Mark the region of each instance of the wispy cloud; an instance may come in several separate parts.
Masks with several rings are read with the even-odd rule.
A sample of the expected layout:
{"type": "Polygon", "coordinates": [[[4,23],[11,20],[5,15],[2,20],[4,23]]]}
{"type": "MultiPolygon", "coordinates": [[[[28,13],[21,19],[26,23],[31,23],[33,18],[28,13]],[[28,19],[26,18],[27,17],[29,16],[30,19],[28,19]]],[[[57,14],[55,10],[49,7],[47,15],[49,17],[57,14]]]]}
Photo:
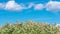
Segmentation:
{"type": "Polygon", "coordinates": [[[0,3],[0,9],[3,9],[5,5],[3,4],[5,3],[0,3]]]}
{"type": "Polygon", "coordinates": [[[34,9],[37,10],[42,10],[44,7],[44,5],[40,3],[41,4],[38,4],[34,5],[34,9]]]}
{"type": "Polygon", "coordinates": [[[35,4],[33,3],[29,3],[29,4],[28,8],[32,8],[35,4]]]}

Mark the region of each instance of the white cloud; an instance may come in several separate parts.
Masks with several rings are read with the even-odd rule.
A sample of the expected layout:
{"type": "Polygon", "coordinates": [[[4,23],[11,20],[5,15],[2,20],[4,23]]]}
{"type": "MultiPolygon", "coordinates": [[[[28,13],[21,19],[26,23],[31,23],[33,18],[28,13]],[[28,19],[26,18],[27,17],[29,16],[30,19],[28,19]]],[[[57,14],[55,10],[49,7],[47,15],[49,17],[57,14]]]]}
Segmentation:
{"type": "Polygon", "coordinates": [[[48,11],[56,12],[60,11],[60,2],[54,1],[49,1],[48,3],[44,4],[38,3],[40,4],[36,4],[32,2],[33,3],[28,3],[28,6],[25,6],[25,4],[18,4],[13,0],[11,0],[6,3],[0,3],[0,9],[9,10],[24,10],[25,8],[25,10],[29,9],[33,7],[34,10],[43,10],[44,8],[48,11]]]}
{"type": "Polygon", "coordinates": [[[30,3],[28,7],[29,8],[33,7],[35,4],[34,3],[30,3]]]}
{"type": "Polygon", "coordinates": [[[24,9],[32,9],[30,8],[34,7],[35,4],[33,3],[29,3],[28,6],[24,6],[24,9]]]}
{"type": "Polygon", "coordinates": [[[5,8],[7,10],[21,10],[25,8],[23,6],[16,3],[14,2],[16,1],[10,1],[6,3],[5,8]]]}
{"type": "Polygon", "coordinates": [[[0,9],[3,9],[5,5],[3,4],[5,3],[0,3],[0,9]]]}
{"type": "Polygon", "coordinates": [[[42,10],[44,7],[44,5],[42,4],[35,4],[34,9],[37,10],[42,10]]]}
{"type": "Polygon", "coordinates": [[[51,1],[47,3],[45,9],[46,7],[46,10],[55,12],[60,11],[60,2],[55,1],[51,1]]]}
{"type": "Polygon", "coordinates": [[[59,27],[60,27],[60,24],[57,24],[54,26],[59,27]]]}

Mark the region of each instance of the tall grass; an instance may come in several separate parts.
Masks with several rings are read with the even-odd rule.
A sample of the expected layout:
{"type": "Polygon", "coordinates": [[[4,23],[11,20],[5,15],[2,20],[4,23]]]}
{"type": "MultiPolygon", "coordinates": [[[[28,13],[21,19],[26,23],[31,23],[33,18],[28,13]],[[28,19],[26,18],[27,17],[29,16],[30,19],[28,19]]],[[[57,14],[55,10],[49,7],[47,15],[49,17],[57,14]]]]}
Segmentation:
{"type": "Polygon", "coordinates": [[[7,24],[1,27],[0,28],[0,34],[60,34],[60,28],[59,27],[55,27],[55,26],[49,24],[43,23],[33,22],[29,21],[25,23],[20,23],[20,22],[15,24],[11,24],[7,23],[7,24]]]}

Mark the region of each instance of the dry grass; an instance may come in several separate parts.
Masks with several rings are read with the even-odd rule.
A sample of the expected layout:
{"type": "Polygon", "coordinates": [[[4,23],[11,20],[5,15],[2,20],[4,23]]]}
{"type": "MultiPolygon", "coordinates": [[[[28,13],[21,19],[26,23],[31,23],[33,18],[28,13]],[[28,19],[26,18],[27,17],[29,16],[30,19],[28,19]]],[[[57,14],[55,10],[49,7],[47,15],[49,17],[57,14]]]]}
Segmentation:
{"type": "Polygon", "coordinates": [[[60,28],[58,27],[56,27],[52,25],[43,23],[33,22],[29,21],[26,23],[20,23],[14,24],[10,25],[12,24],[7,24],[4,26],[0,27],[0,34],[60,34],[60,30],[59,32],[60,28]]]}

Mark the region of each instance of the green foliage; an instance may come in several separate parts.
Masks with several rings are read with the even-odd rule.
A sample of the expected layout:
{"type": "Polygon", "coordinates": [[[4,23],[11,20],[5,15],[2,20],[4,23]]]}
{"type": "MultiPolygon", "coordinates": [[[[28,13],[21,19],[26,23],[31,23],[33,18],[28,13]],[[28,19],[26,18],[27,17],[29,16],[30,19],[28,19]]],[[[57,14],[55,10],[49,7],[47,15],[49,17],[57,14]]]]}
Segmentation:
{"type": "Polygon", "coordinates": [[[49,24],[41,23],[29,21],[26,23],[19,23],[21,22],[14,24],[12,24],[12,25],[8,23],[4,26],[0,27],[0,34],[60,34],[60,28],[54,26],[49,24]]]}

